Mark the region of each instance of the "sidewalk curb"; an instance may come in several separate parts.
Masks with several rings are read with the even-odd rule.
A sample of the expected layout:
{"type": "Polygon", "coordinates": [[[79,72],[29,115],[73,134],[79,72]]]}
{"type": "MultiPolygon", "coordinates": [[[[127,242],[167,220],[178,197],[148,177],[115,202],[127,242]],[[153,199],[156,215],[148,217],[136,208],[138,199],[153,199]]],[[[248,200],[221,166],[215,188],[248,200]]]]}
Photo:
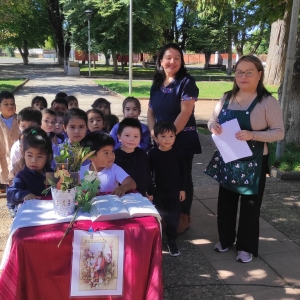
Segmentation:
{"type": "Polygon", "coordinates": [[[300,180],[300,172],[284,172],[277,170],[279,169],[273,168],[272,168],[270,173],[271,177],[273,177],[279,180],[296,181],[300,180]]]}
{"type": "MultiPolygon", "coordinates": [[[[14,95],[18,90],[19,92],[19,89],[29,81],[29,80],[28,76],[27,78],[25,78],[25,80],[19,85],[14,88],[12,92],[14,95]]],[[[24,79],[24,78],[20,78],[23,79],[24,79]]]]}

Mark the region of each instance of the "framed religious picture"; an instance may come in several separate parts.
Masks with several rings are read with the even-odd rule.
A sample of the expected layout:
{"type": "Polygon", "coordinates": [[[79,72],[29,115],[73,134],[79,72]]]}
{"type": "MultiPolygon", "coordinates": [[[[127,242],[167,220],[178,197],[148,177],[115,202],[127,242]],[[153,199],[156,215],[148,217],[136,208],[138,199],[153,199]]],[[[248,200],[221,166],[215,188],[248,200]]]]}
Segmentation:
{"type": "Polygon", "coordinates": [[[124,230],[105,230],[94,232],[89,232],[81,230],[75,230],[74,232],[73,251],[71,281],[71,287],[70,296],[91,296],[114,295],[122,295],[123,289],[123,276],[124,254],[124,230]]]}

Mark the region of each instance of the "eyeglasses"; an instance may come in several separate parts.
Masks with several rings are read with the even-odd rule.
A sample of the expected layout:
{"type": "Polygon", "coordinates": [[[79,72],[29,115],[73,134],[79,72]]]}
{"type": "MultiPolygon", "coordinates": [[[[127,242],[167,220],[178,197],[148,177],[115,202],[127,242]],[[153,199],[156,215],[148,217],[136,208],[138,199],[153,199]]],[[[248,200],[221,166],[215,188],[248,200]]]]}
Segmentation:
{"type": "Polygon", "coordinates": [[[242,77],[244,74],[246,78],[247,77],[252,77],[254,73],[254,70],[248,70],[243,72],[241,71],[236,71],[235,74],[236,77],[242,77]]]}

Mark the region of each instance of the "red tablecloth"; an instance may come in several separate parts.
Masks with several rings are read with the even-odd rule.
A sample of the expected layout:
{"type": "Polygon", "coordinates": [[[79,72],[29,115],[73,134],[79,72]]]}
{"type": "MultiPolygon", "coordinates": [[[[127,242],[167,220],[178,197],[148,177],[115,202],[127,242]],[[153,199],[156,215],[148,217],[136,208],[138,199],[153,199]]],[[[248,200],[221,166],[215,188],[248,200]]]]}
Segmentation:
{"type": "MultiPolygon", "coordinates": [[[[14,235],[9,260],[0,277],[0,300],[59,300],[70,299],[70,281],[72,252],[73,230],[66,236],[59,249],[57,245],[69,223],[61,223],[57,224],[31,227],[18,229],[14,235]]],[[[92,300],[97,299],[156,300],[163,299],[162,274],[162,259],[161,238],[159,225],[156,219],[152,217],[130,219],[102,222],[78,221],[74,223],[73,229],[87,230],[91,227],[95,230],[124,230],[125,251],[124,256],[124,273],[123,296],[80,297],[80,299],[92,300]]]]}

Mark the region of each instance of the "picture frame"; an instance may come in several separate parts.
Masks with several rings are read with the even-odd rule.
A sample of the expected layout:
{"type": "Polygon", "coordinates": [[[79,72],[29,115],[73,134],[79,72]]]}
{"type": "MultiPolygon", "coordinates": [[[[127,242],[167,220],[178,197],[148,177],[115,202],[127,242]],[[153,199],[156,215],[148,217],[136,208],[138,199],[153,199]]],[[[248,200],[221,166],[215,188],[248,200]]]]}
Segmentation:
{"type": "Polygon", "coordinates": [[[123,291],[124,250],[124,230],[103,230],[95,232],[89,232],[81,230],[74,230],[73,252],[71,278],[70,297],[75,296],[101,296],[108,295],[117,296],[122,295],[123,291]]]}

